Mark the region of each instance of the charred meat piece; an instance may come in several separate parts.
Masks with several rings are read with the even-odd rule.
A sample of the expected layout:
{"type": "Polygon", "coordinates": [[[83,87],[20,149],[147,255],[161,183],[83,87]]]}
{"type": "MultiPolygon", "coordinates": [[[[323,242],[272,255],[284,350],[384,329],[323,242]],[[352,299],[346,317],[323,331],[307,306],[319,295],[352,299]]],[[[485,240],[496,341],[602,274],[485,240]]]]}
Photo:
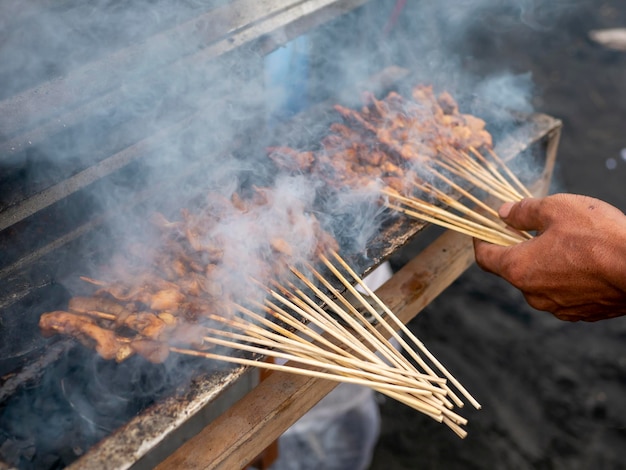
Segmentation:
{"type": "Polygon", "coordinates": [[[115,359],[123,348],[124,343],[120,341],[114,332],[98,326],[94,320],[85,316],[63,311],[55,311],[43,314],[40,318],[39,325],[42,331],[46,335],[51,335],[56,333],[60,333],[74,338],[78,340],[87,347],[92,347],[97,351],[99,355],[105,359],[115,359]]]}

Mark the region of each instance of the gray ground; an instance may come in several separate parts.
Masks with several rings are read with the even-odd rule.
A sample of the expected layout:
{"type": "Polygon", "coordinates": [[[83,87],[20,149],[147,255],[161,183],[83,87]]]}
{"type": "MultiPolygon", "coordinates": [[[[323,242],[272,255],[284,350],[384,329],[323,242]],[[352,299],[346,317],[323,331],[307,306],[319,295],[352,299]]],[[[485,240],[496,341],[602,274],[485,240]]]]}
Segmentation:
{"type": "MultiPolygon", "coordinates": [[[[469,436],[461,441],[448,429],[391,400],[382,401],[382,431],[370,469],[626,469],[626,318],[590,324],[568,324],[527,307],[522,296],[502,281],[473,267],[411,323],[411,327],[483,404],[482,411],[466,410],[469,436]]],[[[563,119],[564,129],[553,190],[581,193],[599,197],[626,211],[626,150],[620,153],[626,146],[626,53],[608,50],[588,40],[587,31],[597,28],[626,27],[626,1],[584,1],[552,2],[548,5],[572,5],[557,22],[533,29],[521,23],[497,34],[477,30],[473,36],[476,66],[486,71],[507,68],[519,73],[531,70],[536,87],[534,104],[537,110],[563,119]]]]}

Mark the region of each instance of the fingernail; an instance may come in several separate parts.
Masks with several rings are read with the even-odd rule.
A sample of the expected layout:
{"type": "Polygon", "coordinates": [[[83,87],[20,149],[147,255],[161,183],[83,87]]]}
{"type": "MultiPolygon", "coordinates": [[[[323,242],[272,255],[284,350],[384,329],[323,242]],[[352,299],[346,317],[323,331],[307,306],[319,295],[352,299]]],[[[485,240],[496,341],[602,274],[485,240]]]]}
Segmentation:
{"type": "Polygon", "coordinates": [[[500,217],[504,219],[508,217],[514,204],[515,203],[510,202],[506,202],[500,207],[498,212],[500,217]]]}

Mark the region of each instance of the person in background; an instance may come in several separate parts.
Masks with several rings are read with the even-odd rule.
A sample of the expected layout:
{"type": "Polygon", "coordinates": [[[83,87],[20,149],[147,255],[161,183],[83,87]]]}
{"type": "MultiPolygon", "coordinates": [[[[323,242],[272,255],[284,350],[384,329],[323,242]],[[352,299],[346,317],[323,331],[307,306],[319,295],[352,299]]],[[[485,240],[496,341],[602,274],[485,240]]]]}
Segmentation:
{"type": "Polygon", "coordinates": [[[560,319],[570,321],[594,321],[626,315],[626,217],[622,211],[607,203],[591,197],[571,194],[556,194],[542,198],[529,198],[517,203],[505,203],[499,210],[500,217],[510,226],[519,230],[536,231],[536,236],[532,240],[508,247],[497,246],[478,240],[474,241],[476,263],[483,269],[502,277],[522,292],[531,307],[550,312],[560,319]]]}

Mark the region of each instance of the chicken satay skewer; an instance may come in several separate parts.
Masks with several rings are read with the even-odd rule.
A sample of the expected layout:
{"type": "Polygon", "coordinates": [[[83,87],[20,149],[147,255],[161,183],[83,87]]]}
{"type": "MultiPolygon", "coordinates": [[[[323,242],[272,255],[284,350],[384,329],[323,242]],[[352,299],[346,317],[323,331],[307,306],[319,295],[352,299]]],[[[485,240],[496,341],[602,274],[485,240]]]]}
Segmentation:
{"type": "MultiPolygon", "coordinates": [[[[392,381],[399,385],[405,384],[410,388],[416,388],[415,383],[409,382],[404,375],[392,374],[387,370],[374,366],[370,363],[353,358],[342,356],[334,355],[318,347],[311,346],[306,340],[296,336],[301,341],[297,342],[298,347],[293,347],[294,343],[286,341],[288,339],[277,335],[273,335],[272,341],[261,339],[249,333],[254,324],[242,325],[215,315],[211,315],[212,319],[219,321],[230,326],[234,326],[245,330],[248,335],[236,334],[197,325],[206,332],[243,341],[253,342],[261,346],[266,346],[274,348],[280,348],[285,352],[290,351],[300,353],[304,351],[312,354],[306,355],[297,354],[298,356],[313,361],[316,357],[323,356],[333,360],[340,365],[351,365],[366,370],[360,371],[353,369],[357,374],[364,376],[370,380],[374,378],[384,381],[392,381]],[[381,375],[375,374],[380,371],[381,375]]],[[[86,312],[87,313],[108,320],[116,320],[116,315],[93,311],[86,312]]],[[[418,389],[441,393],[441,389],[420,383],[418,389]]],[[[215,343],[215,338],[204,336],[204,341],[215,343]]],[[[257,333],[269,334],[267,330],[257,327],[257,333]]],[[[237,344],[232,342],[231,346],[237,344]]]]}

